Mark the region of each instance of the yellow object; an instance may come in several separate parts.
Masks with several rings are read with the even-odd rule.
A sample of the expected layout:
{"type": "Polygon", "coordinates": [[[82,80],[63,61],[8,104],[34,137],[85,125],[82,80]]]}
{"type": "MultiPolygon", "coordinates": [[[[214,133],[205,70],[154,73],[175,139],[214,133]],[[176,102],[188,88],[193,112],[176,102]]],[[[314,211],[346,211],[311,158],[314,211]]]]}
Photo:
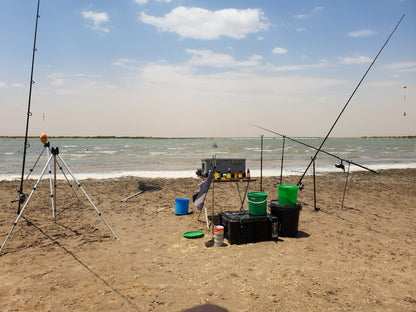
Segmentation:
{"type": "Polygon", "coordinates": [[[43,144],[46,144],[48,140],[48,137],[47,136],[43,131],[40,136],[40,139],[43,144]]]}

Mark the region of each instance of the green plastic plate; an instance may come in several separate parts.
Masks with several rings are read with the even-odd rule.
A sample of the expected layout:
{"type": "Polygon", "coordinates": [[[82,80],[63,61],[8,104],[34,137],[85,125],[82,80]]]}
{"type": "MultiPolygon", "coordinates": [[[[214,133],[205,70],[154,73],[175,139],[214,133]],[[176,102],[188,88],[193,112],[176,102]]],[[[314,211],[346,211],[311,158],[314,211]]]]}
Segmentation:
{"type": "Polygon", "coordinates": [[[187,238],[192,239],[200,238],[204,237],[204,232],[202,231],[189,231],[184,233],[183,232],[183,236],[187,238]]]}

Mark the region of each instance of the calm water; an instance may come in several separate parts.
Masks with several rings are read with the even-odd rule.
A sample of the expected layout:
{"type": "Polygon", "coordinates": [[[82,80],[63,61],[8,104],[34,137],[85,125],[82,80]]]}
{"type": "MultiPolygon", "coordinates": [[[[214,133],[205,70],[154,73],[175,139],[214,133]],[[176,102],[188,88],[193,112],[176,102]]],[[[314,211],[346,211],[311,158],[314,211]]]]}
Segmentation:
{"type": "MultiPolygon", "coordinates": [[[[195,170],[201,167],[201,159],[216,157],[221,158],[246,158],[246,166],[256,176],[260,174],[261,140],[257,138],[174,139],[50,139],[51,147],[59,147],[60,155],[74,174],[78,179],[119,177],[128,175],[148,177],[195,177],[195,170]]],[[[342,139],[328,139],[323,148],[327,152],[345,159],[375,170],[394,168],[416,168],[416,139],[342,139]]],[[[0,139],[0,180],[20,178],[22,164],[24,139],[0,139]]],[[[302,174],[305,170],[316,150],[286,139],[284,154],[284,175],[302,174]]],[[[279,138],[264,138],[263,145],[263,176],[280,175],[283,139],[279,138]]],[[[26,158],[26,173],[33,167],[37,159],[40,159],[33,171],[33,177],[37,178],[47,162],[47,153],[39,139],[31,139],[26,158]]],[[[333,165],[340,162],[336,158],[320,153],[317,158],[316,165],[317,172],[340,171],[333,165]]],[[[323,139],[315,138],[295,138],[311,146],[319,147],[323,139]]],[[[361,170],[358,166],[351,165],[351,170],[361,170]]]]}

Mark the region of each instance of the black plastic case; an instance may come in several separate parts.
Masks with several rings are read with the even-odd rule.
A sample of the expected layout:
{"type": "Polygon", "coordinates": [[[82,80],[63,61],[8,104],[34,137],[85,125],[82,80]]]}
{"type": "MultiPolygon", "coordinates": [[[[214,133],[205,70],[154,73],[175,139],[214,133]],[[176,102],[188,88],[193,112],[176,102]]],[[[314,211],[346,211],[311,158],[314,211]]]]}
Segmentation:
{"type": "Polygon", "coordinates": [[[264,241],[278,240],[279,223],[277,217],[269,214],[262,216],[252,215],[247,211],[228,211],[219,213],[220,223],[224,228],[224,237],[227,238],[230,244],[237,244],[254,243],[264,241]]]}

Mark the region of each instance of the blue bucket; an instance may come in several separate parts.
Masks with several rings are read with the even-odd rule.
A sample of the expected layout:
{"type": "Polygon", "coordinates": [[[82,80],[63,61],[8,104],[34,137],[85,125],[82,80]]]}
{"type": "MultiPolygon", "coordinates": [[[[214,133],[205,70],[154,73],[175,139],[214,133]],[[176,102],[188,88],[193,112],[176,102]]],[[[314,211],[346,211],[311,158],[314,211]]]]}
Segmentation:
{"type": "Polygon", "coordinates": [[[178,215],[185,215],[189,213],[188,208],[189,210],[189,199],[187,198],[176,198],[175,201],[175,214],[178,215]]]}

